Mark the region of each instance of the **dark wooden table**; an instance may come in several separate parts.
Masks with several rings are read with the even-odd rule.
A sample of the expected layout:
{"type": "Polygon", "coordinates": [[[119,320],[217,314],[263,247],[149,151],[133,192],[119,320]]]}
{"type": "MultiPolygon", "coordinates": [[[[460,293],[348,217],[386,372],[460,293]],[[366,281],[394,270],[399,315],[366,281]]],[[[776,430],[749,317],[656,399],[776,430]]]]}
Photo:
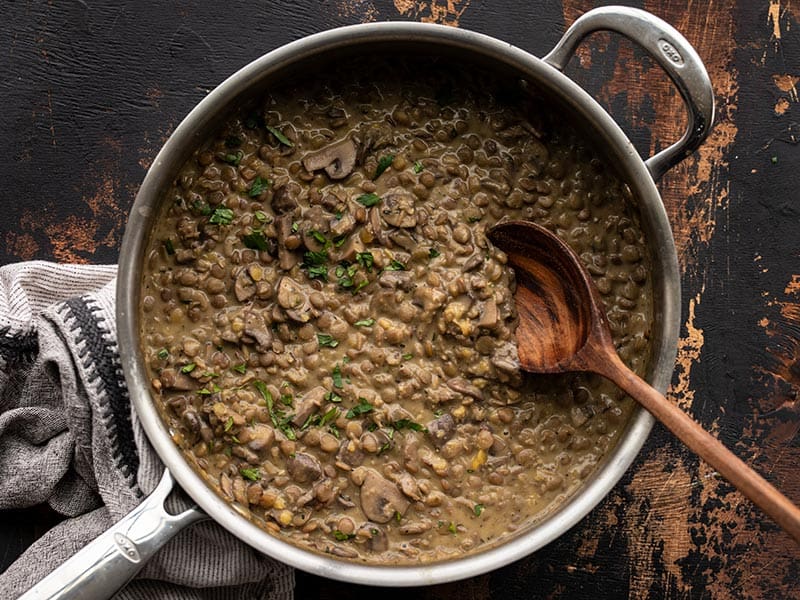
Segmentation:
{"type": "MultiPolygon", "coordinates": [[[[302,36],[344,24],[381,20],[432,21],[488,33],[540,56],[550,49],[570,22],[597,3],[587,0],[359,0],[201,3],[84,1],[42,2],[4,2],[0,30],[0,153],[0,263],[34,259],[99,263],[115,263],[127,214],[140,181],[162,143],[189,109],[231,72],[265,52],[302,36]]],[[[708,66],[718,102],[717,126],[701,150],[667,175],[660,185],[674,231],[682,270],[683,310],[679,356],[669,395],[792,498],[800,502],[800,404],[796,393],[800,378],[800,246],[797,184],[800,161],[797,84],[800,79],[800,7],[785,0],[642,0],[621,3],[650,10],[683,31],[708,66]]],[[[575,528],[535,555],[490,574],[459,583],[415,590],[412,596],[427,598],[800,598],[800,548],[665,431],[657,425],[637,461],[604,502],[575,528]]],[[[663,73],[629,43],[601,33],[584,45],[568,71],[609,109],[646,156],[678,137],[683,127],[682,105],[663,73]]],[[[0,571],[47,525],[52,516],[41,508],[0,514],[0,571]]],[[[361,598],[376,591],[298,574],[298,598],[361,598]]]]}

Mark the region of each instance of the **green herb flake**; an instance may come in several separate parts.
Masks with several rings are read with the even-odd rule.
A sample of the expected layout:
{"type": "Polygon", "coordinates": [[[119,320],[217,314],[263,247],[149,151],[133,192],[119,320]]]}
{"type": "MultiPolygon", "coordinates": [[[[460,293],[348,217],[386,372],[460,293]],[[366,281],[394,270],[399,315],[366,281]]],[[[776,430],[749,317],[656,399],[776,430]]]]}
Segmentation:
{"type": "Polygon", "coordinates": [[[307,233],[316,240],[319,244],[327,245],[328,241],[324,234],[316,230],[311,230],[307,233]]]}
{"type": "Polygon", "coordinates": [[[231,415],[227,420],[224,426],[224,431],[228,433],[231,429],[234,423],[233,417],[231,415]]]}
{"type": "Polygon", "coordinates": [[[223,225],[230,225],[234,217],[234,213],[231,209],[219,207],[214,210],[209,219],[209,223],[223,225]]]}
{"type": "Polygon", "coordinates": [[[323,265],[317,266],[307,266],[307,274],[310,279],[319,279],[324,281],[327,280],[327,273],[328,275],[327,267],[323,265]]]}
{"type": "Polygon", "coordinates": [[[248,190],[248,196],[254,198],[259,196],[271,186],[272,182],[270,179],[257,176],[251,185],[248,190]]]}
{"type": "Polygon", "coordinates": [[[287,138],[282,132],[272,126],[266,125],[265,128],[282,144],[288,147],[294,147],[294,143],[287,138]]]}
{"type": "Polygon", "coordinates": [[[402,514],[399,511],[395,511],[395,518],[398,523],[401,522],[402,518],[402,514]]]}
{"type": "Polygon", "coordinates": [[[441,254],[436,248],[432,247],[429,250],[429,258],[432,259],[440,256],[441,254]]]}
{"type": "Polygon", "coordinates": [[[163,241],[163,243],[165,250],[168,255],[174,255],[175,253],[175,249],[173,243],[171,239],[167,238],[167,239],[163,241]]]}
{"type": "Polygon", "coordinates": [[[474,514],[477,516],[481,516],[482,513],[484,509],[484,505],[479,503],[480,504],[475,504],[473,508],[474,514]]]}
{"type": "Polygon", "coordinates": [[[247,366],[246,363],[241,363],[232,367],[232,370],[240,374],[245,374],[247,366]]]}
{"type": "Polygon", "coordinates": [[[267,251],[269,247],[267,240],[262,231],[253,231],[252,233],[242,236],[242,241],[246,248],[259,251],[267,251]]]}
{"type": "Polygon", "coordinates": [[[327,262],[328,258],[328,252],[323,250],[324,251],[308,251],[304,253],[304,264],[316,266],[323,265],[327,262]]]}
{"type": "Polygon", "coordinates": [[[471,216],[468,218],[468,222],[470,223],[474,223],[480,221],[482,217],[480,216],[471,216]]]}
{"type": "Polygon", "coordinates": [[[343,384],[342,375],[340,366],[338,364],[333,368],[332,373],[333,385],[337,388],[342,388],[343,384]]]}
{"type": "Polygon", "coordinates": [[[348,236],[346,235],[348,234],[344,234],[333,238],[333,246],[337,248],[341,247],[346,241],[348,236]]]}
{"type": "Polygon", "coordinates": [[[351,539],[355,537],[355,533],[347,534],[337,529],[333,531],[334,538],[338,541],[345,541],[351,539]]]}
{"type": "Polygon", "coordinates": [[[339,344],[338,340],[335,339],[332,335],[323,333],[317,333],[318,342],[320,347],[327,347],[336,348],[339,344]]]}
{"type": "Polygon", "coordinates": [[[223,161],[233,166],[239,166],[244,156],[243,151],[239,150],[234,153],[228,153],[223,156],[223,161]]]}
{"type": "Polygon", "coordinates": [[[181,373],[185,373],[186,374],[190,373],[196,368],[196,364],[194,363],[189,363],[181,368],[181,373]]]}
{"type": "Polygon", "coordinates": [[[165,348],[163,348],[159,350],[157,354],[157,358],[161,360],[166,360],[169,356],[169,351],[165,348]]]}
{"type": "Polygon", "coordinates": [[[239,473],[245,478],[252,481],[260,481],[261,477],[259,468],[240,468],[239,473]]]}
{"type": "Polygon", "coordinates": [[[338,439],[340,439],[340,434],[338,429],[335,424],[331,424],[328,429],[331,434],[338,439]]]}
{"type": "Polygon", "coordinates": [[[778,156],[774,155],[776,156],[772,156],[771,159],[772,164],[777,164],[779,159],[778,160],[778,156]]]}
{"type": "Polygon", "coordinates": [[[282,394],[280,398],[282,403],[287,406],[291,406],[293,403],[293,395],[289,394],[282,394]]]}
{"type": "Polygon", "coordinates": [[[242,139],[235,135],[229,135],[225,140],[225,146],[229,148],[236,148],[242,144],[242,139]]]}
{"type": "Polygon", "coordinates": [[[296,233],[298,231],[299,227],[299,222],[296,221],[292,223],[291,229],[292,233],[296,233]]]}
{"type": "Polygon", "coordinates": [[[367,319],[359,320],[354,323],[355,326],[360,326],[369,327],[375,324],[375,319],[373,318],[369,318],[367,319]]]}
{"type": "Polygon", "coordinates": [[[192,205],[192,210],[204,216],[208,216],[212,213],[212,209],[209,204],[202,200],[195,200],[192,205]]]}
{"type": "Polygon", "coordinates": [[[388,266],[384,267],[384,271],[402,271],[406,270],[406,266],[402,264],[402,263],[398,261],[393,259],[388,266]]]}
{"type": "Polygon", "coordinates": [[[366,270],[370,273],[374,263],[374,257],[371,252],[358,252],[356,255],[356,262],[360,265],[366,270]]]}
{"type": "Polygon", "coordinates": [[[327,402],[336,403],[341,403],[343,399],[341,396],[336,393],[332,391],[328,391],[330,392],[327,392],[324,398],[327,402]]]}
{"type": "Polygon", "coordinates": [[[254,218],[261,223],[265,224],[271,222],[271,219],[265,212],[261,211],[256,211],[254,214],[254,218]]]}
{"type": "Polygon", "coordinates": [[[376,205],[382,200],[377,194],[373,193],[365,193],[356,198],[357,202],[368,208],[376,205]]]}
{"type": "Polygon", "coordinates": [[[364,414],[370,413],[374,410],[374,406],[365,399],[360,397],[359,399],[359,403],[348,411],[345,416],[349,419],[352,419],[364,414]]]}
{"type": "Polygon", "coordinates": [[[422,172],[424,168],[421,162],[420,161],[416,161],[413,166],[413,170],[415,174],[418,174],[422,172]]]}
{"type": "Polygon", "coordinates": [[[455,523],[451,521],[448,527],[448,531],[453,534],[456,534],[457,532],[456,524],[455,523]]]}
{"type": "Polygon", "coordinates": [[[374,180],[378,178],[392,163],[395,157],[393,154],[389,154],[382,157],[378,160],[376,171],[372,179],[374,180]]]}
{"type": "Polygon", "coordinates": [[[407,361],[413,358],[413,354],[409,353],[406,353],[402,355],[402,359],[407,361]]]}
{"type": "Polygon", "coordinates": [[[323,427],[329,423],[333,421],[339,416],[340,412],[338,408],[334,407],[326,412],[322,417],[320,421],[320,426],[323,427]]]}
{"type": "Polygon", "coordinates": [[[408,429],[419,432],[427,432],[427,429],[422,425],[409,419],[401,419],[392,423],[392,427],[396,430],[408,429]]]}
{"type": "Polygon", "coordinates": [[[272,396],[266,385],[263,381],[257,380],[252,383],[260,393],[268,409],[271,410],[272,406],[273,400],[272,396]]]}
{"type": "Polygon", "coordinates": [[[282,432],[288,439],[293,441],[297,439],[294,430],[290,424],[286,423],[282,423],[279,427],[282,432]]]}

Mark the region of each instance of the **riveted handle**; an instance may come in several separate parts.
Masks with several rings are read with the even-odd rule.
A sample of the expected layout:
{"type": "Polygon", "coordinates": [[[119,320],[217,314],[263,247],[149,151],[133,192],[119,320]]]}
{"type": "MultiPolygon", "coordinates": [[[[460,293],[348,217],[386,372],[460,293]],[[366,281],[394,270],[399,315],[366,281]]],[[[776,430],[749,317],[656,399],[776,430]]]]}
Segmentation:
{"type": "Polygon", "coordinates": [[[658,180],[670,169],[694,151],[708,135],[713,123],[714,113],[714,101],[713,90],[707,71],[696,51],[680,33],[664,21],[645,11],[629,7],[609,6],[591,10],[576,20],[553,49],[543,60],[562,72],[581,41],[593,32],[607,30],[621,34],[644,48],[665,71],[679,91],[686,105],[689,119],[687,129],[679,141],[644,161],[654,180],[658,180]]]}
{"type": "Polygon", "coordinates": [[[20,600],[65,600],[70,599],[97,600],[110,598],[129,581],[142,568],[149,558],[184,527],[208,517],[196,506],[175,516],[167,512],[162,505],[175,484],[171,475],[166,469],[161,480],[155,490],[143,502],[107,531],[91,542],[20,597],[20,600]]]}

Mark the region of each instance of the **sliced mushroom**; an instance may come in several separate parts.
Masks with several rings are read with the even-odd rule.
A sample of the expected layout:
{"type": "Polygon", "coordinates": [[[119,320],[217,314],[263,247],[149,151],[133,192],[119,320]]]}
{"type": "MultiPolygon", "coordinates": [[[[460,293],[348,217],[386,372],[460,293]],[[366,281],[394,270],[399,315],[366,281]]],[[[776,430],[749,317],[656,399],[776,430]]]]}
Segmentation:
{"type": "Polygon", "coordinates": [[[256,284],[248,274],[245,269],[242,269],[237,276],[234,285],[234,292],[236,299],[240,302],[247,302],[256,292],[256,284]]]}
{"type": "Polygon", "coordinates": [[[455,421],[450,413],[447,413],[429,422],[426,427],[432,443],[438,448],[443,447],[445,443],[453,437],[456,427],[455,421]]]}
{"type": "Polygon", "coordinates": [[[355,144],[349,137],[345,139],[325,147],[315,152],[309,153],[304,156],[302,160],[303,165],[310,173],[318,170],[323,169],[331,179],[338,180],[343,179],[352,173],[355,166],[357,151],[355,144]]]}
{"type": "Polygon", "coordinates": [[[160,373],[159,378],[164,388],[182,391],[188,391],[196,389],[196,382],[190,377],[183,373],[179,372],[172,368],[165,368],[160,373]]]}
{"type": "Polygon", "coordinates": [[[417,223],[417,218],[414,203],[414,197],[406,193],[392,193],[384,196],[383,201],[380,206],[380,211],[385,222],[395,227],[408,228],[415,227],[417,223]]]}
{"type": "Polygon", "coordinates": [[[312,308],[307,295],[302,287],[288,276],[284,276],[279,280],[277,288],[277,299],[280,306],[285,309],[287,316],[296,321],[304,323],[309,321],[312,315],[312,308]]]}
{"type": "Polygon", "coordinates": [[[479,327],[493,328],[497,325],[499,316],[496,302],[495,302],[494,298],[490,298],[484,305],[484,309],[478,322],[479,327]]]}
{"type": "Polygon", "coordinates": [[[336,253],[336,260],[340,261],[345,260],[353,263],[356,259],[356,253],[365,252],[366,248],[363,242],[358,235],[353,235],[348,237],[344,244],[337,249],[333,249],[336,253]]]}
{"type": "Polygon", "coordinates": [[[299,255],[288,248],[287,241],[295,234],[292,230],[293,226],[293,213],[285,213],[276,219],[276,225],[278,244],[278,249],[279,265],[282,270],[287,271],[291,269],[299,260],[299,255]]]}
{"type": "Polygon", "coordinates": [[[364,453],[361,449],[359,444],[352,440],[343,440],[336,457],[338,462],[350,467],[356,467],[362,464],[364,460],[364,453]]]}
{"type": "Polygon", "coordinates": [[[289,457],[286,462],[287,471],[290,477],[297,483],[303,483],[316,481],[322,477],[322,468],[318,460],[314,457],[306,453],[298,452],[289,457]]]}
{"type": "Polygon", "coordinates": [[[293,425],[297,427],[303,426],[308,418],[317,410],[321,407],[328,390],[321,386],[317,386],[307,392],[296,404],[296,410],[295,415],[292,420],[293,425]]]}
{"type": "Polygon", "coordinates": [[[383,552],[389,549],[389,545],[388,536],[382,528],[373,523],[366,522],[358,529],[357,538],[364,538],[366,548],[371,552],[383,552]]]}
{"type": "Polygon", "coordinates": [[[282,185],[274,190],[271,205],[276,214],[283,214],[292,211],[297,208],[298,204],[291,191],[287,185],[282,185]]]}
{"type": "Polygon", "coordinates": [[[252,338],[256,343],[260,351],[266,351],[270,349],[272,345],[273,339],[272,333],[268,327],[261,314],[253,310],[247,310],[244,315],[244,334],[252,338]]]}
{"type": "Polygon", "coordinates": [[[340,218],[332,218],[329,223],[330,231],[333,236],[338,237],[349,234],[355,226],[355,218],[349,213],[343,213],[340,218]]]}
{"type": "Polygon", "coordinates": [[[447,380],[446,384],[449,388],[455,391],[478,400],[483,400],[483,394],[481,390],[465,379],[458,377],[447,380]]]}
{"type": "Polygon", "coordinates": [[[362,510],[369,519],[378,523],[388,523],[398,512],[402,517],[409,508],[410,502],[402,493],[397,485],[386,479],[373,469],[368,469],[360,493],[360,501],[362,510]]]}

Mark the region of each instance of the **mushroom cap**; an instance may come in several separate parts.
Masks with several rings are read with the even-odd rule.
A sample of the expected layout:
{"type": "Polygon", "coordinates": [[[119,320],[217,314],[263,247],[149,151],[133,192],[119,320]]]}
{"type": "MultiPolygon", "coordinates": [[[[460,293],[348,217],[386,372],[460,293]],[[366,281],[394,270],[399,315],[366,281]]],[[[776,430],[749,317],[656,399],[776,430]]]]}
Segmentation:
{"type": "Polygon", "coordinates": [[[331,179],[336,180],[343,179],[352,173],[356,163],[357,149],[354,142],[350,138],[346,138],[327,146],[315,152],[309,153],[303,157],[302,162],[307,171],[312,172],[323,169],[331,179]]]}

